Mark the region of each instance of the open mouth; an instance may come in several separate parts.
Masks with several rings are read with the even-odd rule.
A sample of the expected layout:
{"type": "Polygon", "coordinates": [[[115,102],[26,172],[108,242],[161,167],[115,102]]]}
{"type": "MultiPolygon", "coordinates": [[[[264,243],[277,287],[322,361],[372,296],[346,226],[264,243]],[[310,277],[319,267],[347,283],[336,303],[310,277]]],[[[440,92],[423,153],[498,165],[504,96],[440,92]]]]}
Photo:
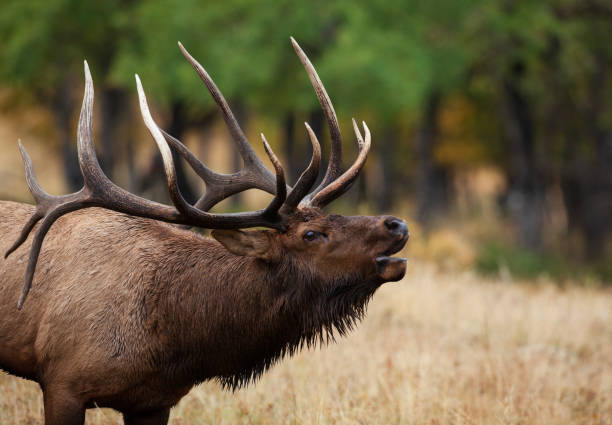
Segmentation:
{"type": "Polygon", "coordinates": [[[408,235],[404,235],[403,237],[394,241],[390,247],[375,258],[378,276],[385,281],[397,281],[403,278],[406,270],[406,258],[396,257],[392,257],[390,256],[400,251],[405,245],[408,239],[408,235]]]}
{"type": "Polygon", "coordinates": [[[408,236],[404,236],[401,238],[399,238],[394,241],[389,248],[380,254],[382,256],[390,256],[400,251],[405,245],[408,239],[408,236]]]}

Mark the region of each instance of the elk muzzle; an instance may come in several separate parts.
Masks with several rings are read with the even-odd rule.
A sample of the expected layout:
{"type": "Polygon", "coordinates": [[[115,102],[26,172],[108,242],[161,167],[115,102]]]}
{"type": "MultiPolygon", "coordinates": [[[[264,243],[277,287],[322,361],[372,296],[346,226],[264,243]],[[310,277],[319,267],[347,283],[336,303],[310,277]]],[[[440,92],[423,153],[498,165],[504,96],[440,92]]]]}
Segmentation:
{"type": "Polygon", "coordinates": [[[382,223],[383,230],[387,237],[391,239],[391,244],[387,249],[375,258],[376,268],[378,277],[384,281],[397,281],[403,278],[406,270],[406,258],[389,257],[400,251],[405,245],[409,238],[409,233],[407,225],[405,221],[395,217],[389,216],[384,219],[382,223]]]}

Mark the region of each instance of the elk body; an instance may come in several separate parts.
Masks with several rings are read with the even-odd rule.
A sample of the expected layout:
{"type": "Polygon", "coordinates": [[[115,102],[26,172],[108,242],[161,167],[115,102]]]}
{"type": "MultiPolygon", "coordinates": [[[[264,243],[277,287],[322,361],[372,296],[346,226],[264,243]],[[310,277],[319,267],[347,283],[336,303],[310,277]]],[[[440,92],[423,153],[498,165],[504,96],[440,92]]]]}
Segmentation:
{"type": "Polygon", "coordinates": [[[276,176],[269,172],[253,152],[224,99],[204,69],[181,47],[220,107],[244,163],[244,169],[231,175],[216,174],[205,166],[177,140],[159,129],[149,114],[142,88],[138,80],[142,115],[161,152],[173,208],[134,196],[111,183],[100,170],[94,151],[91,121],[94,88],[86,65],[86,86],[78,133],[79,161],[86,185],[76,194],[53,197],[41,191],[28,156],[22,146],[28,184],[37,206],[0,201],[0,246],[8,255],[0,265],[0,367],[10,373],[38,382],[44,393],[45,425],[83,424],[85,408],[97,406],[113,408],[123,413],[125,424],[167,424],[170,409],[198,382],[216,378],[226,387],[235,388],[248,384],[279,359],[301,348],[346,332],[363,316],[367,302],[382,283],[401,279],[405,272],[405,259],[389,257],[403,247],[409,237],[405,221],[389,216],[342,216],[325,214],[321,208],[345,192],[363,166],[370,144],[370,134],[364,123],[365,140],[354,122],[361,153],[348,171],[341,173],[341,139],[335,112],[315,70],[294,40],[294,49],[306,67],[330,127],[332,150],[324,180],[312,191],[320,164],[320,148],[315,134],[306,126],[314,148],[311,163],[292,188],[285,184],[282,167],[264,139],[276,176]],[[250,188],[258,188],[275,195],[269,206],[261,211],[230,214],[213,214],[206,212],[223,198],[250,188]],[[206,182],[206,193],[192,207],[183,200],[176,183],[170,148],[177,150],[206,182]],[[210,239],[174,224],[214,229],[210,239]],[[239,230],[266,226],[267,230],[239,230]]]}

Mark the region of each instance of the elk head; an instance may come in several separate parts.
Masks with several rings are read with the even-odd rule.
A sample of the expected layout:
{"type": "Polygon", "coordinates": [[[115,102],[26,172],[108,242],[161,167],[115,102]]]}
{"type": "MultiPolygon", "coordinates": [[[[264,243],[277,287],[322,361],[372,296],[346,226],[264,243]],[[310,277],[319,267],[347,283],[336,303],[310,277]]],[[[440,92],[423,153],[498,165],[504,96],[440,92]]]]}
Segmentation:
{"type": "Polygon", "coordinates": [[[299,272],[324,280],[334,281],[347,274],[357,277],[361,280],[376,283],[399,280],[403,277],[405,270],[405,259],[388,257],[403,248],[408,236],[407,226],[403,221],[391,216],[382,216],[378,217],[327,215],[318,208],[302,207],[289,218],[286,232],[259,230],[252,231],[230,230],[213,230],[212,235],[231,252],[237,255],[254,257],[269,263],[289,262],[297,266],[299,272]]]}
{"type": "Polygon", "coordinates": [[[36,179],[31,161],[23,146],[19,145],[25,165],[27,183],[36,203],[36,210],[25,225],[18,239],[7,252],[6,257],[23,243],[36,224],[41,221],[34,234],[24,283],[18,305],[20,310],[31,286],[42,243],[50,227],[60,216],[82,208],[101,207],[128,214],[178,224],[213,229],[212,236],[235,255],[254,257],[272,265],[291,266],[314,278],[333,280],[349,274],[375,287],[383,282],[400,280],[405,272],[405,259],[389,257],[404,246],[408,238],[408,230],[405,221],[389,216],[358,216],[350,217],[324,214],[322,208],[345,192],[359,175],[370,149],[371,137],[368,127],[363,122],[364,138],[354,119],[353,126],[359,147],[358,157],[346,171],[342,172],[342,140],[334,108],[313,66],[293,37],[293,46],[308,74],[326,118],[332,141],[331,152],[327,170],[320,184],[313,190],[321,162],[321,148],[316,136],[309,126],[305,124],[313,149],[311,162],[292,188],[286,185],[282,166],[262,134],[264,147],[276,173],[271,173],[256,155],[223,96],[203,67],[179,44],[181,51],[197,72],[220,109],[244,164],[241,170],[232,174],[219,174],[208,168],[181,142],[158,127],[151,116],[139,77],[136,78],[142,116],[161,153],[166,181],[173,207],[147,200],[130,193],[111,182],[101,170],[94,150],[92,125],[93,85],[88,65],[85,61],[85,90],[78,128],[78,157],[85,184],[80,191],[68,195],[52,196],[43,191],[36,179]],[[266,208],[258,211],[224,214],[215,214],[207,212],[217,203],[234,194],[254,187],[272,194],[274,198],[266,208]],[[185,201],[178,188],[171,150],[175,149],[206,183],[206,191],[193,206],[185,201]],[[242,231],[253,227],[265,227],[272,230],[242,231]]]}

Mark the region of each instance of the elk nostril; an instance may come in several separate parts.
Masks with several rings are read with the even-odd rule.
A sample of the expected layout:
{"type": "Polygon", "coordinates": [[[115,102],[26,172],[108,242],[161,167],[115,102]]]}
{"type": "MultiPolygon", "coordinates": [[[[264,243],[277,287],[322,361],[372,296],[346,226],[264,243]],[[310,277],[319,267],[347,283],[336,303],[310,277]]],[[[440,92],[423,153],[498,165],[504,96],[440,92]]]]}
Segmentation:
{"type": "Polygon", "coordinates": [[[394,218],[389,218],[385,220],[384,223],[387,228],[392,231],[396,230],[400,225],[400,223],[398,219],[394,218]]]}
{"type": "Polygon", "coordinates": [[[405,221],[395,218],[389,218],[384,221],[385,226],[391,233],[396,234],[401,234],[405,235],[408,233],[408,229],[406,224],[405,221]]]}

